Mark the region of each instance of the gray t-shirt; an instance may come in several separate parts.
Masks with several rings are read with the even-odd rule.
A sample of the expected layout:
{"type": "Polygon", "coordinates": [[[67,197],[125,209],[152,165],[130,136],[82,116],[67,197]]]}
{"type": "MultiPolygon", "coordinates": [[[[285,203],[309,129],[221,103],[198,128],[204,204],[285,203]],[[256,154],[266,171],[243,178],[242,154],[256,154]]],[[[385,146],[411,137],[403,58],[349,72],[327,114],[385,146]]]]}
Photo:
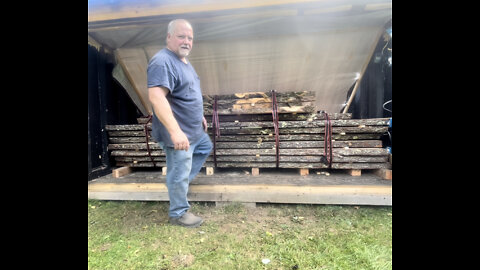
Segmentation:
{"type": "MultiPolygon", "coordinates": [[[[203,135],[204,131],[202,124],[203,116],[203,100],[200,85],[200,80],[191,63],[186,64],[180,60],[176,54],[165,48],[154,55],[148,64],[147,75],[148,87],[156,87],[161,86],[170,90],[166,97],[171,107],[174,116],[183,132],[185,133],[189,140],[190,144],[195,143],[203,135]]],[[[152,136],[162,145],[172,147],[174,146],[167,130],[154,113],[152,120],[152,136]]]]}

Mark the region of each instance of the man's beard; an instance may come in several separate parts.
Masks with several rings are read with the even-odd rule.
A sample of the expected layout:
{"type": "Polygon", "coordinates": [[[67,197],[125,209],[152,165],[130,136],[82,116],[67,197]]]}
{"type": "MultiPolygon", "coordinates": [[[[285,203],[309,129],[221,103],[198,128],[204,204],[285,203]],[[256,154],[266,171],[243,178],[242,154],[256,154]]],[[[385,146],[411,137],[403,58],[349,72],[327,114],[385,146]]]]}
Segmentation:
{"type": "Polygon", "coordinates": [[[178,52],[179,56],[183,57],[187,57],[189,55],[190,51],[191,50],[187,49],[179,48],[178,52]]]}

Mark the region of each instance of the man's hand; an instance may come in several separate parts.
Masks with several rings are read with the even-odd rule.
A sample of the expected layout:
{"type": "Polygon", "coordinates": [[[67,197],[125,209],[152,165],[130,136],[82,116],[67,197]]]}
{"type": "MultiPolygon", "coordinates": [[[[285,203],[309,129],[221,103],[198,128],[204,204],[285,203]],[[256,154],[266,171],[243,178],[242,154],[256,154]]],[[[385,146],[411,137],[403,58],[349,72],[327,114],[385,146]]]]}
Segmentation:
{"type": "Polygon", "coordinates": [[[207,132],[207,126],[208,128],[207,123],[207,122],[204,116],[203,118],[203,124],[205,132],[207,132]]]}
{"type": "Polygon", "coordinates": [[[171,139],[174,145],[174,149],[177,150],[183,150],[188,151],[190,145],[187,137],[181,130],[173,134],[171,134],[171,139]]]}

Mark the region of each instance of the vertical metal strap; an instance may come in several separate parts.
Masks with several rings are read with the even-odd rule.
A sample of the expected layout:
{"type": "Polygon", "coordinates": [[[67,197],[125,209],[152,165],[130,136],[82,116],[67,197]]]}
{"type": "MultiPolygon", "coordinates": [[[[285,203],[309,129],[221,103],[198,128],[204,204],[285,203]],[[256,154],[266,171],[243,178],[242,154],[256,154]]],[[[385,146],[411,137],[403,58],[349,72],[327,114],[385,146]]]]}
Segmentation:
{"type": "Polygon", "coordinates": [[[278,114],[278,106],[276,96],[276,92],[275,90],[271,90],[272,96],[272,112],[273,122],[275,134],[276,157],[276,168],[279,168],[279,133],[278,114]]]}
{"type": "Polygon", "coordinates": [[[214,164],[215,168],[217,167],[216,150],[216,138],[221,136],[220,135],[219,120],[217,108],[217,95],[215,95],[214,98],[213,111],[212,118],[213,138],[213,152],[214,164]]]}
{"type": "Polygon", "coordinates": [[[324,156],[326,157],[326,161],[328,165],[328,168],[331,169],[333,159],[332,142],[332,126],[328,113],[325,112],[326,121],[325,122],[325,127],[324,146],[324,156]]]}
{"type": "Polygon", "coordinates": [[[149,138],[148,123],[152,120],[152,116],[154,115],[150,115],[145,118],[147,118],[147,122],[144,125],[144,129],[146,141],[147,152],[149,157],[153,164],[153,167],[156,168],[156,165],[152,156],[151,155],[151,150],[149,146],[149,138]]]}

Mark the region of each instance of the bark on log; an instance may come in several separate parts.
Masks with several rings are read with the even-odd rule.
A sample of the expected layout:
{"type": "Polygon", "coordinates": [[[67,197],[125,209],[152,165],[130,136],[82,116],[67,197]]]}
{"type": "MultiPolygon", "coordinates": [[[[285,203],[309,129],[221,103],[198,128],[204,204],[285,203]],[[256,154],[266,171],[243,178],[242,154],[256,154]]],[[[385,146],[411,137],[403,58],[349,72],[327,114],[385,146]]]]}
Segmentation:
{"type": "MultiPolygon", "coordinates": [[[[334,158],[337,156],[388,156],[388,151],[384,148],[351,148],[347,149],[343,148],[333,148],[332,150],[334,158]]],[[[276,156],[276,152],[275,149],[217,149],[216,154],[218,156],[222,155],[233,156],[238,155],[265,156],[276,156]]],[[[302,156],[323,155],[325,149],[321,148],[310,148],[308,149],[280,149],[280,156],[302,156]]],[[[141,156],[148,157],[148,151],[132,150],[113,150],[110,156],[141,156]]],[[[164,150],[154,150],[150,152],[152,156],[165,156],[164,150]]]]}
{"type": "MultiPolygon", "coordinates": [[[[269,135],[222,135],[216,138],[216,142],[257,142],[261,141],[265,142],[270,141],[275,141],[275,138],[273,134],[269,135]]],[[[287,141],[324,141],[324,134],[288,134],[286,135],[279,135],[280,142],[287,141]]],[[[116,132],[110,132],[109,135],[109,143],[113,144],[132,143],[146,143],[145,136],[135,136],[134,137],[135,133],[133,133],[129,136],[111,136],[119,133],[116,132]]],[[[377,140],[381,138],[381,134],[332,134],[332,140],[340,141],[357,140],[377,140]]],[[[153,137],[149,136],[149,142],[157,142],[153,137]]],[[[209,131],[210,136],[213,140],[210,130],[209,131]]]]}
{"type": "MultiPolygon", "coordinates": [[[[384,148],[351,148],[347,149],[341,148],[333,148],[332,150],[334,158],[339,155],[346,156],[356,155],[369,156],[388,156],[388,151],[384,148]]],[[[260,155],[258,156],[267,155],[276,155],[276,149],[216,149],[216,156],[223,155],[253,155],[251,156],[260,155]]],[[[279,151],[280,156],[286,155],[301,156],[319,155],[323,155],[325,149],[321,148],[297,149],[284,149],[280,148],[279,151]]]]}
{"type": "MultiPolygon", "coordinates": [[[[233,142],[270,141],[276,141],[273,133],[265,135],[222,135],[216,138],[216,142],[233,142]]],[[[287,141],[311,141],[324,140],[324,134],[280,134],[279,137],[280,142],[287,141]]],[[[369,140],[367,139],[377,140],[381,138],[381,134],[332,134],[332,140],[336,140],[340,141],[345,140],[369,140]]],[[[213,138],[211,134],[211,138],[213,138]]]]}
{"type": "MultiPolygon", "coordinates": [[[[217,162],[276,162],[276,156],[216,156],[217,162]]],[[[365,163],[372,162],[370,163],[381,162],[388,162],[388,156],[334,156],[333,163],[343,163],[354,162],[365,163]]],[[[308,162],[321,162],[321,156],[280,156],[280,162],[299,162],[303,163],[308,162]]],[[[213,156],[208,156],[207,161],[213,162],[213,156]]],[[[144,161],[150,161],[148,160],[141,160],[144,161]]]]}
{"type": "MultiPolygon", "coordinates": [[[[216,142],[216,149],[255,149],[270,148],[270,149],[275,147],[275,142],[265,142],[259,142],[220,142],[216,142]]],[[[354,148],[369,148],[382,147],[382,141],[378,140],[360,140],[356,141],[332,141],[332,147],[337,148],[349,147],[354,148]]],[[[295,148],[293,149],[310,148],[324,148],[324,141],[279,141],[279,148],[282,149],[295,148]]]]}
{"type": "MultiPolygon", "coordinates": [[[[268,114],[250,114],[228,115],[223,115],[219,116],[219,122],[233,122],[237,121],[242,122],[254,122],[265,121],[272,122],[273,120],[271,112],[268,114]]],[[[325,120],[326,118],[324,113],[291,113],[289,114],[279,114],[279,121],[310,121],[325,120]]],[[[328,115],[331,120],[347,120],[352,118],[352,113],[333,113],[328,115]]],[[[212,114],[205,114],[206,122],[212,122],[212,114]]]]}
{"type": "MultiPolygon", "coordinates": [[[[271,91],[259,92],[255,92],[251,91],[253,92],[248,92],[232,94],[221,95],[217,95],[217,101],[226,101],[230,100],[242,102],[243,101],[247,102],[252,99],[258,99],[267,100],[271,102],[272,93],[271,91]]],[[[277,100],[287,100],[291,102],[295,101],[308,99],[315,98],[315,92],[311,91],[291,91],[287,92],[275,92],[277,100]]],[[[204,103],[213,104],[214,98],[216,96],[210,95],[203,95],[203,99],[204,103]]]]}
{"type": "MultiPolygon", "coordinates": [[[[388,127],[379,126],[379,127],[369,126],[363,127],[332,127],[332,133],[346,133],[344,134],[351,133],[371,133],[382,134],[388,131],[388,127]]],[[[265,135],[274,134],[273,128],[257,128],[245,129],[241,128],[235,129],[220,129],[221,135],[247,135],[258,134],[265,135]]],[[[279,128],[279,133],[283,135],[286,134],[323,134],[326,130],[323,128],[279,128]]]]}
{"type": "MultiPolygon", "coordinates": [[[[368,126],[388,126],[389,118],[379,118],[377,119],[369,119],[331,120],[332,127],[355,127],[362,128],[368,126]]],[[[239,128],[273,128],[273,121],[271,122],[224,122],[219,125],[220,130],[232,128],[234,129],[239,128]]],[[[315,121],[279,121],[279,128],[310,128],[325,127],[325,121],[321,121],[317,120],[315,121]]],[[[212,128],[212,124],[210,122],[207,127],[212,128]]]]}
{"type": "MultiPolygon", "coordinates": [[[[391,165],[388,163],[332,163],[332,169],[390,169],[391,165]]],[[[224,162],[220,163],[217,163],[217,167],[224,168],[275,168],[277,164],[273,163],[253,163],[255,162],[249,163],[250,162],[241,163],[233,162],[235,163],[224,162]]],[[[296,163],[282,162],[279,164],[279,168],[298,168],[321,169],[327,169],[329,166],[321,163],[296,163]]],[[[153,162],[133,163],[125,162],[121,162],[117,164],[118,166],[141,167],[153,167],[153,162]]],[[[156,167],[162,167],[166,166],[166,163],[162,162],[155,162],[156,167]]],[[[210,162],[206,162],[202,167],[214,167],[214,164],[210,162]]]]}
{"type": "MultiPolygon", "coordinates": [[[[275,147],[275,142],[244,142],[240,143],[236,142],[217,142],[216,147],[218,149],[271,149],[275,147]]],[[[382,142],[379,140],[360,140],[356,141],[332,141],[332,147],[337,148],[349,147],[356,148],[367,148],[382,147],[382,142]]],[[[279,148],[284,149],[291,148],[295,149],[308,148],[324,148],[324,141],[286,141],[279,143],[279,148]]],[[[123,144],[108,144],[108,150],[147,150],[147,146],[146,143],[127,143],[123,144]]],[[[157,142],[149,142],[149,149],[154,150],[161,149],[157,142]]]]}
{"type": "MultiPolygon", "coordinates": [[[[223,115],[219,118],[219,122],[233,122],[237,121],[242,122],[246,122],[273,121],[271,113],[269,114],[247,114],[223,115]]],[[[288,114],[279,114],[279,121],[295,121],[318,120],[325,120],[326,118],[324,113],[292,113],[288,114]]],[[[346,120],[353,118],[351,113],[332,113],[328,115],[331,120],[337,120],[341,119],[346,120]]],[[[144,117],[140,118],[137,118],[138,124],[145,124],[148,119],[144,117]]],[[[207,122],[212,123],[212,114],[204,114],[207,122]]]]}
{"type": "MultiPolygon", "coordinates": [[[[390,118],[374,118],[370,119],[363,119],[331,120],[332,127],[355,127],[362,128],[368,126],[388,126],[390,118]]],[[[279,128],[311,128],[324,127],[325,125],[325,121],[315,120],[293,120],[289,121],[279,121],[279,128]]],[[[238,121],[239,122],[224,122],[220,125],[220,129],[239,128],[273,128],[273,121],[242,122],[238,121]]],[[[107,131],[134,130],[144,130],[144,125],[138,124],[134,124],[130,125],[106,125],[105,128],[107,131]]],[[[148,130],[151,130],[151,122],[147,126],[148,130]]],[[[208,127],[212,128],[212,123],[208,123],[208,127]]]]}

